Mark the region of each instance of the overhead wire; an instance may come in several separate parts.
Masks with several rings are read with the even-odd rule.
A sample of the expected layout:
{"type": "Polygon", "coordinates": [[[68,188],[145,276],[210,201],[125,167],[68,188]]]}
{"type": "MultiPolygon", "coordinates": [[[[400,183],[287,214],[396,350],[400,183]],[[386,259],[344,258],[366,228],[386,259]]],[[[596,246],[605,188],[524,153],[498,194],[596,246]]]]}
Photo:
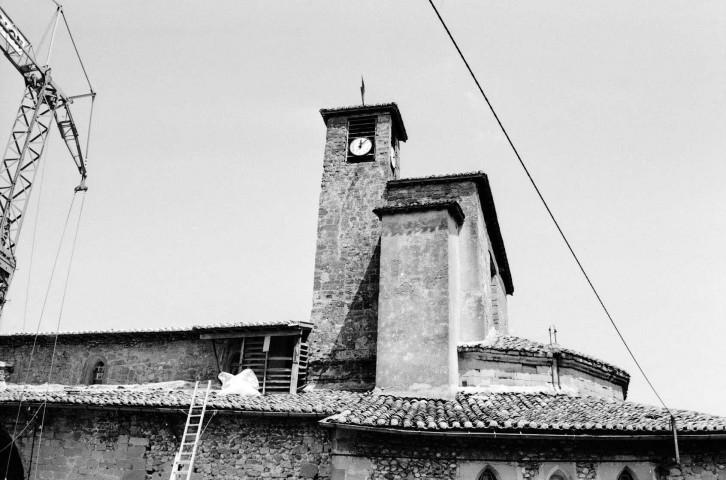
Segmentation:
{"type": "Polygon", "coordinates": [[[59,5],[60,12],[62,17],[76,54],[91,92],[95,94],[89,77],[84,64],[82,60],[78,49],[70,29],[67,19],[63,10],[59,5]]]}
{"type": "MultiPolygon", "coordinates": [[[[64,225],[58,248],[51,272],[49,281],[37,325],[25,375],[25,380],[18,401],[18,409],[14,424],[13,435],[9,444],[0,450],[0,452],[13,446],[18,437],[24,433],[37,416],[41,408],[43,408],[43,414],[40,427],[40,434],[42,439],[42,429],[44,424],[49,388],[53,370],[59,330],[69,281],[71,268],[85,199],[85,174],[81,184],[75,191],[64,225]],[[69,263],[63,289],[58,319],[56,326],[54,345],[51,357],[47,384],[43,402],[22,430],[18,434],[18,424],[38,340],[39,332],[62,247],[75,201],[76,195],[80,190],[84,193],[79,211],[78,218],[71,248],[69,263]]],[[[47,27],[41,39],[40,46],[44,43],[52,25],[56,25],[59,13],[62,17],[75,52],[90,90],[91,102],[86,147],[86,159],[90,148],[90,136],[93,111],[96,93],[93,89],[89,76],[81,57],[61,5],[55,0],[51,0],[57,8],[54,16],[47,27]]],[[[30,280],[30,271],[29,275],[23,321],[23,331],[26,323],[30,280]]],[[[40,198],[36,214],[31,255],[31,270],[34,249],[40,198]]],[[[44,175],[44,165],[41,165],[40,191],[42,187],[44,175]]],[[[11,458],[8,454],[8,462],[6,466],[5,477],[7,477],[11,458]]],[[[54,41],[51,39],[48,54],[48,62],[54,41]]],[[[47,150],[44,149],[39,160],[42,162],[47,150]]],[[[53,26],[53,37],[57,28],[53,26]]],[[[40,454],[40,445],[37,459],[40,454]]],[[[37,479],[37,469],[35,473],[37,479]]]]}
{"type": "Polygon", "coordinates": [[[659,401],[674,421],[674,417],[640,364],[634,354],[614,320],[578,257],[559,224],[532,176],[485,92],[445,22],[432,0],[427,0],[431,6],[466,67],[499,126],[524,171],[560,235],[596,298],[636,366],[659,401]]]}
{"type": "MultiPolygon", "coordinates": [[[[55,259],[51,271],[50,277],[35,332],[34,339],[25,373],[25,378],[18,402],[18,407],[14,424],[13,434],[11,438],[12,445],[22,433],[18,434],[17,431],[24,398],[29,379],[39,335],[40,328],[49,296],[53,280],[63,244],[76,196],[75,192],[68,210],[55,259]]],[[[75,239],[80,223],[81,208],[74,238],[73,249],[75,246],[75,239]]],[[[53,362],[55,354],[55,343],[53,353],[51,356],[51,365],[50,372],[52,372],[53,362]]],[[[47,404],[47,398],[50,381],[46,390],[43,405],[47,404]]],[[[59,318],[55,334],[55,341],[57,344],[58,330],[60,323],[59,318]]],[[[42,425],[44,424],[45,412],[43,414],[43,422],[41,422],[41,436],[42,434],[42,425]]],[[[25,431],[29,422],[26,422],[26,427],[21,431],[25,431]]]]}

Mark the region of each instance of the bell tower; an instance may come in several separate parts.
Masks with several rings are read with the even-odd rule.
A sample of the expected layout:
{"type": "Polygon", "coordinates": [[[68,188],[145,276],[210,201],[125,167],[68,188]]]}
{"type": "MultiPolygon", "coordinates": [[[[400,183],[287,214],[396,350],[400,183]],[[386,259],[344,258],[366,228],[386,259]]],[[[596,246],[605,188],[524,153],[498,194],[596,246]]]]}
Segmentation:
{"type": "Polygon", "coordinates": [[[395,103],[320,110],[327,129],[318,217],[318,230],[311,319],[314,329],[310,336],[309,382],[319,388],[362,390],[373,388],[375,381],[377,335],[381,224],[373,210],[382,203],[387,181],[399,178],[399,143],[408,140],[399,110],[395,103]]]}

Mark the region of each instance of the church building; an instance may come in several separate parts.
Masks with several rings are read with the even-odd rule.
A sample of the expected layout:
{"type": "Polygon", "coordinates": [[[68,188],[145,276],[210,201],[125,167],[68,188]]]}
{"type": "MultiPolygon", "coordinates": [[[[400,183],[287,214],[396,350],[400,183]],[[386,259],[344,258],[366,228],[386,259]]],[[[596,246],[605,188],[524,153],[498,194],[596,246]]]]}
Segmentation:
{"type": "Polygon", "coordinates": [[[627,401],[630,374],[609,363],[552,343],[545,344],[510,335],[507,303],[515,288],[488,176],[482,172],[413,178],[401,177],[401,147],[408,137],[398,105],[390,103],[320,110],[326,130],[319,209],[311,316],[300,320],[260,321],[250,317],[233,324],[211,324],[188,328],[0,335],[0,371],[4,385],[0,392],[0,461],[8,478],[140,480],[170,478],[172,461],[180,448],[194,383],[213,380],[192,477],[198,480],[269,479],[370,480],[726,480],[726,418],[682,410],[667,410],[627,401]],[[223,395],[216,380],[220,372],[237,373],[250,368],[259,380],[261,396],[223,395]]]}

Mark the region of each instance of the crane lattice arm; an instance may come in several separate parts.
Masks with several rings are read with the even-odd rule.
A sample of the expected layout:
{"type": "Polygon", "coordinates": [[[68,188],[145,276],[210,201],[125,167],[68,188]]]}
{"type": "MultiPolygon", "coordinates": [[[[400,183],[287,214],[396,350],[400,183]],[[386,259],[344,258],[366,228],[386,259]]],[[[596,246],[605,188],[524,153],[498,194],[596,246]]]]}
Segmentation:
{"type": "Polygon", "coordinates": [[[53,120],[57,125],[60,133],[71,154],[82,177],[81,183],[83,187],[87,175],[85,158],[80,145],[78,131],[71,112],[72,99],[65,95],[51,77],[49,67],[37,64],[31,43],[0,7],[0,49],[24,79],[25,90],[0,167],[0,312],[6,300],[7,292],[16,266],[15,249],[37,169],[53,120]]]}

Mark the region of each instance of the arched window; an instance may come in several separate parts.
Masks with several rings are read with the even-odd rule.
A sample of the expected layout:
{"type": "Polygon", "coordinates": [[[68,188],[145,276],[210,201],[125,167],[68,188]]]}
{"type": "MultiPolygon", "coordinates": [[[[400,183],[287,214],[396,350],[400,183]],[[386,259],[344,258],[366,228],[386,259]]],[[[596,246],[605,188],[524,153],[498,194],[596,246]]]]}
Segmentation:
{"type": "Polygon", "coordinates": [[[634,475],[630,469],[626,467],[623,470],[619,475],[617,479],[618,480],[637,480],[634,475]]]}
{"type": "Polygon", "coordinates": [[[477,480],[499,480],[497,475],[491,467],[487,466],[481,473],[478,478],[477,480]]]}
{"type": "Polygon", "coordinates": [[[91,384],[104,384],[105,369],[105,365],[103,361],[97,361],[94,366],[91,375],[91,384]]]}
{"type": "Polygon", "coordinates": [[[552,472],[549,477],[548,480],[569,480],[570,477],[564,473],[561,469],[558,468],[552,472]]]}
{"type": "Polygon", "coordinates": [[[22,480],[25,478],[23,466],[18,449],[11,437],[5,430],[0,428],[0,464],[4,472],[6,472],[3,477],[8,480],[22,480]]]}

